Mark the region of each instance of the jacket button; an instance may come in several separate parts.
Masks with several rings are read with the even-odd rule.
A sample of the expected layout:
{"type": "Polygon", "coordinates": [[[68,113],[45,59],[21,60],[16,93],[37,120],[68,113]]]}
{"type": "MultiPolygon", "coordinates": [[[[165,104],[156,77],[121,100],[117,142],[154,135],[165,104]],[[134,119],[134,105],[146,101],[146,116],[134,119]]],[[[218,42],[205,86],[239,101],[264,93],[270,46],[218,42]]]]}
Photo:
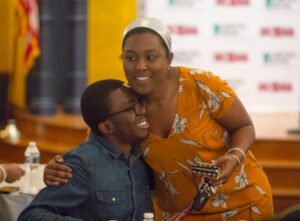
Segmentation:
{"type": "Polygon", "coordinates": [[[116,200],[115,196],[114,198],[113,196],[112,201],[115,202],[116,200]]]}

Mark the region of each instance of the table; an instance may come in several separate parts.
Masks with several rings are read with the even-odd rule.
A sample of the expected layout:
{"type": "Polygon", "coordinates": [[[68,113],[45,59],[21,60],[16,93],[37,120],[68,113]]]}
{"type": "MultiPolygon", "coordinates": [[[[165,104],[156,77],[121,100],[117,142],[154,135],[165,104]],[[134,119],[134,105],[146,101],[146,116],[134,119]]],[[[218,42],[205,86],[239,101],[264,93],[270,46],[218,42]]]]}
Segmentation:
{"type": "MultiPolygon", "coordinates": [[[[33,199],[35,195],[36,194],[30,194],[24,193],[24,187],[25,175],[19,180],[15,182],[10,184],[5,182],[0,184],[0,187],[7,186],[16,186],[20,187],[20,192],[18,192],[11,194],[0,194],[0,220],[3,221],[16,221],[20,213],[30,204],[33,199]]],[[[43,176],[43,172],[45,165],[41,165],[38,169],[37,174],[38,178],[37,178],[36,182],[38,189],[38,190],[42,189],[45,185],[42,178],[43,176]]]]}

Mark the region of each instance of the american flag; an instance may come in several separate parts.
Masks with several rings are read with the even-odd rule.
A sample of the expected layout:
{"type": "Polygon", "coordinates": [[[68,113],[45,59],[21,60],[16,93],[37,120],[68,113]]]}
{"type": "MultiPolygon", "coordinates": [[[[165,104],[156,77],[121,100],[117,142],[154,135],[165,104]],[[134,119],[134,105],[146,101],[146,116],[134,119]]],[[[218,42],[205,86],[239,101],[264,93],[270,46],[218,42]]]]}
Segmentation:
{"type": "Polygon", "coordinates": [[[24,39],[24,45],[22,45],[23,49],[23,59],[22,72],[25,76],[27,74],[34,64],[36,58],[40,55],[39,40],[39,21],[38,4],[37,0],[16,0],[17,11],[18,15],[18,19],[17,23],[19,24],[18,37],[24,39]]]}

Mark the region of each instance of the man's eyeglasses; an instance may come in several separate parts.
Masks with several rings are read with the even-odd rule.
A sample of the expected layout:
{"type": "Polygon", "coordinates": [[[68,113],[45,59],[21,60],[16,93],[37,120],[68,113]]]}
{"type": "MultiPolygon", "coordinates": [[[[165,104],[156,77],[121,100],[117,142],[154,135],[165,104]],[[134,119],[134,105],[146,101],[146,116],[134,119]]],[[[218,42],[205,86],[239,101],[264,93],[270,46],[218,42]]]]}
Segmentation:
{"type": "Polygon", "coordinates": [[[144,111],[145,106],[145,102],[138,102],[136,103],[132,106],[123,110],[116,112],[108,114],[104,119],[106,119],[113,116],[117,115],[121,113],[133,110],[135,112],[136,116],[141,115],[144,111]]]}

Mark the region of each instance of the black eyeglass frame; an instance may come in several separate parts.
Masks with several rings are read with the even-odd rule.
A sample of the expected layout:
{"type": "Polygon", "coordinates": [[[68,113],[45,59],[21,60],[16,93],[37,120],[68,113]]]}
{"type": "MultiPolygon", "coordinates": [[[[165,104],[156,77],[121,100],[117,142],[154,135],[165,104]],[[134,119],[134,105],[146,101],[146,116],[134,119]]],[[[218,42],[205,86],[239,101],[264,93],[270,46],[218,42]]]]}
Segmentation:
{"type": "Polygon", "coordinates": [[[132,110],[133,110],[136,115],[137,116],[141,115],[143,113],[142,109],[145,108],[145,102],[137,101],[139,102],[137,102],[133,105],[132,106],[117,112],[111,113],[104,117],[102,121],[103,121],[111,117],[119,114],[125,112],[132,110]]]}

